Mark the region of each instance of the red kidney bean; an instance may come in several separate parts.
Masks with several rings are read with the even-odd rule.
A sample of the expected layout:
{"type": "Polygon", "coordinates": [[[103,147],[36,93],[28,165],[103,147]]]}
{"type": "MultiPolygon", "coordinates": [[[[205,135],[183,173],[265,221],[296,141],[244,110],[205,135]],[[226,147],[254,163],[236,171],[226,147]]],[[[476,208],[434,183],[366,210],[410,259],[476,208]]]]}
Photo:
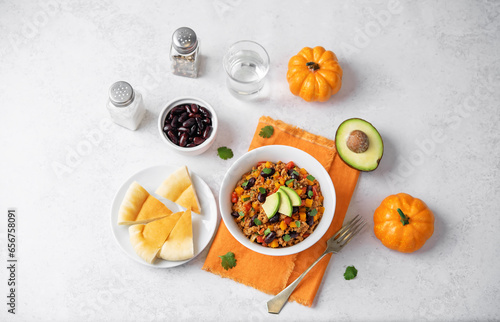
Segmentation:
{"type": "Polygon", "coordinates": [[[198,105],[194,104],[191,104],[191,111],[194,113],[198,113],[199,108],[198,105]]]}
{"type": "Polygon", "coordinates": [[[197,117],[196,119],[195,117],[196,123],[197,125],[200,130],[203,131],[204,129],[204,124],[202,122],[201,118],[197,117]]]}
{"type": "Polygon", "coordinates": [[[187,133],[191,130],[189,128],[181,127],[180,128],[179,126],[178,131],[187,133]]]}
{"type": "Polygon", "coordinates": [[[165,132],[166,132],[172,129],[172,126],[170,124],[166,124],[163,129],[164,131],[165,132]]]}
{"type": "Polygon", "coordinates": [[[171,122],[172,123],[170,123],[173,128],[177,128],[179,126],[178,121],[178,116],[174,116],[171,122]]]}
{"type": "Polygon", "coordinates": [[[211,119],[209,118],[206,118],[202,119],[202,122],[207,124],[208,125],[212,125],[211,119]]]}
{"type": "Polygon", "coordinates": [[[177,106],[175,107],[171,110],[171,114],[174,115],[178,115],[182,114],[185,110],[182,106],[177,106]]]}
{"type": "Polygon", "coordinates": [[[183,127],[189,128],[189,127],[193,126],[196,122],[196,120],[194,118],[190,118],[186,120],[186,121],[182,123],[183,127]]]}
{"type": "Polygon", "coordinates": [[[194,147],[197,146],[193,143],[189,143],[185,146],[188,147],[194,147]]]}
{"type": "Polygon", "coordinates": [[[175,144],[177,145],[178,144],[178,140],[175,134],[171,131],[167,131],[167,135],[170,140],[175,144]]]}
{"type": "Polygon", "coordinates": [[[197,145],[203,144],[202,143],[206,140],[200,137],[194,137],[193,139],[193,143],[197,145]]]}
{"type": "Polygon", "coordinates": [[[186,112],[184,112],[178,119],[179,122],[182,123],[189,118],[189,114],[186,112]]]}
{"type": "Polygon", "coordinates": [[[210,111],[208,111],[205,107],[201,107],[200,105],[199,109],[205,117],[211,118],[211,115],[210,111]]]}
{"type": "Polygon", "coordinates": [[[179,146],[183,147],[186,146],[188,137],[187,133],[183,133],[180,135],[179,142],[179,146]]]}
{"type": "Polygon", "coordinates": [[[201,114],[195,113],[190,113],[187,115],[191,118],[201,118],[202,116],[201,114]]]}
{"type": "Polygon", "coordinates": [[[197,125],[193,125],[190,129],[190,136],[192,136],[196,133],[197,125]]]}
{"type": "Polygon", "coordinates": [[[202,138],[203,137],[205,139],[207,139],[210,135],[212,131],[212,127],[211,126],[207,126],[203,132],[202,138]]]}
{"type": "Polygon", "coordinates": [[[190,108],[190,105],[185,105],[185,107],[184,108],[187,113],[191,113],[192,112],[190,108]]]}

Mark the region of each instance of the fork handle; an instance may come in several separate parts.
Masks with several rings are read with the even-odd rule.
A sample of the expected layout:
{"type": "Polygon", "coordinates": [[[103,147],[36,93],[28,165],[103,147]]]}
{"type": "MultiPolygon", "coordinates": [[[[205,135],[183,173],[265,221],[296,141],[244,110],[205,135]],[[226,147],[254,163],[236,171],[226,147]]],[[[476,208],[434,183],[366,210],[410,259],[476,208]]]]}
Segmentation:
{"type": "Polygon", "coordinates": [[[288,299],[294,290],[306,274],[329,252],[326,251],[313,263],[293,282],[278,294],[270,300],[267,303],[268,312],[271,313],[278,314],[286,303],[288,299]]]}

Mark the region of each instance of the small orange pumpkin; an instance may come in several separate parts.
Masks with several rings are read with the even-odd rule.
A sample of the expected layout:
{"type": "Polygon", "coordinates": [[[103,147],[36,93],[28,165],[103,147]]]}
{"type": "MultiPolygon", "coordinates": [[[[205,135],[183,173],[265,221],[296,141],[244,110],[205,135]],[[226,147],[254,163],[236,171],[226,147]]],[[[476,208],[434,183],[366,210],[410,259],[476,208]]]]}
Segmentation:
{"type": "Polygon", "coordinates": [[[288,66],[287,79],[290,90],[294,95],[299,96],[308,102],[316,101],[325,102],[333,95],[337,93],[341,88],[343,71],[339,64],[336,55],[331,51],[326,51],[321,45],[313,48],[305,47],[296,55],[289,60],[288,66]]]}
{"type": "Polygon", "coordinates": [[[389,196],[383,200],[381,204],[376,210],[373,217],[374,223],[374,231],[377,238],[387,247],[391,249],[406,253],[411,253],[421,248],[432,235],[434,231],[434,215],[424,202],[405,193],[389,196]]]}

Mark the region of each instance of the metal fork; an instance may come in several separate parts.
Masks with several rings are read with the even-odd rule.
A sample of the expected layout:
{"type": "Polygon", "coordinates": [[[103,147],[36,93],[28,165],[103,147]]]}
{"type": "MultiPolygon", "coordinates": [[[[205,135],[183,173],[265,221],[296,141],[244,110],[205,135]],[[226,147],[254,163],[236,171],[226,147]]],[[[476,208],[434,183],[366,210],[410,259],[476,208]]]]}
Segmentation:
{"type": "Polygon", "coordinates": [[[323,254],[292,283],[282,291],[270,300],[267,303],[268,312],[271,313],[278,314],[286,303],[291,294],[303,278],[323,257],[329,253],[337,253],[357,234],[362,230],[366,223],[358,214],[350,222],[345,225],[332,237],[327,242],[327,247],[323,254]]]}

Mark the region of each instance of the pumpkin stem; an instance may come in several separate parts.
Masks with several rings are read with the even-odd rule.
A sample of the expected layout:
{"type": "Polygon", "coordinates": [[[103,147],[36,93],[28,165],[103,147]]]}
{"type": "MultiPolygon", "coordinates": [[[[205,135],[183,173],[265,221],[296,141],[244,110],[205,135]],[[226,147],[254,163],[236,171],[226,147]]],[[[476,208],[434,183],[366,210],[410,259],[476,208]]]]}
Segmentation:
{"type": "Polygon", "coordinates": [[[318,64],[314,62],[307,62],[306,65],[310,71],[315,71],[319,69],[320,68],[318,64]]]}
{"type": "Polygon", "coordinates": [[[401,218],[400,222],[401,221],[404,227],[406,225],[409,224],[409,220],[410,218],[406,215],[404,214],[400,208],[397,209],[397,210],[401,218]]]}

